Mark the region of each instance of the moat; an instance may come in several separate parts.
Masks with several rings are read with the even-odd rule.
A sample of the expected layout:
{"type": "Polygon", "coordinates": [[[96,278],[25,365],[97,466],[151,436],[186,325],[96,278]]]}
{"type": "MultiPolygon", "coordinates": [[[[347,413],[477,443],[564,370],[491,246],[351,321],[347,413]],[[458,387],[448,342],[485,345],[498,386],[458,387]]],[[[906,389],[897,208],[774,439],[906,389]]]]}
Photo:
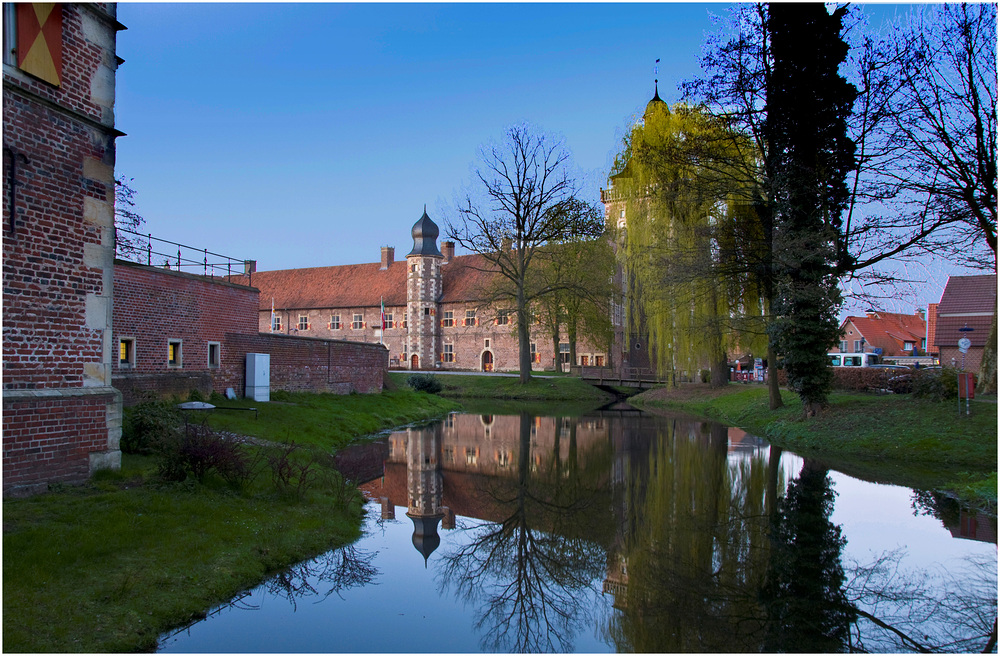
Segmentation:
{"type": "Polygon", "coordinates": [[[997,581],[996,519],[971,512],[936,494],[861,481],[771,446],[743,431],[707,421],[648,415],[625,407],[576,417],[455,414],[441,422],[408,429],[342,455],[368,499],[362,539],[289,569],[209,613],[206,619],[161,638],[163,652],[555,652],[996,651],[997,581]]]}

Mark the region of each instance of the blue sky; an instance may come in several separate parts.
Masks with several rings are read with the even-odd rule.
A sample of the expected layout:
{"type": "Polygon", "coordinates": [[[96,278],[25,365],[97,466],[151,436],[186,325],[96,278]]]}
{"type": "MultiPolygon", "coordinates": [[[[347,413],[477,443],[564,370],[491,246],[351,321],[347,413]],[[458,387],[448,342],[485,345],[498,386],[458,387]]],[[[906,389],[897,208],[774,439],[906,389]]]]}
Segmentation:
{"type": "MultiPolygon", "coordinates": [[[[239,258],[256,260],[262,270],[378,261],[380,245],[395,246],[399,258],[412,247],[409,230],[424,208],[441,227],[459,191],[470,181],[479,146],[500,136],[506,126],[524,121],[565,139],[589,193],[596,199],[623,133],[653,95],[654,59],[659,58],[659,95],[669,103],[679,99],[678,84],[696,74],[704,35],[714,29],[709,14],[726,12],[727,4],[646,3],[638,4],[183,4],[119,3],[119,20],[129,29],[119,34],[116,125],[128,135],[118,140],[116,173],[133,179],[138,210],[152,235],[239,258]]],[[[895,5],[875,5],[879,15],[895,12],[895,5]]]]}

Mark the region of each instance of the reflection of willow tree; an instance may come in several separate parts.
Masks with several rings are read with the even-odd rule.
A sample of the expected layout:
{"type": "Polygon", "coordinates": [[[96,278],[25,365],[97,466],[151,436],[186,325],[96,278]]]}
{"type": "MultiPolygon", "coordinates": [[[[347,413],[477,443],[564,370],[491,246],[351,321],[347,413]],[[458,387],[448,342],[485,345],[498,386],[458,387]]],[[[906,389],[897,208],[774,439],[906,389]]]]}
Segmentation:
{"type": "Polygon", "coordinates": [[[771,571],[762,595],[768,611],[765,651],[800,652],[838,652],[846,647],[855,613],[844,592],[845,573],[841,563],[841,553],[846,541],[841,534],[840,527],[830,523],[834,497],[828,470],[807,459],[798,479],[790,483],[786,495],[779,504],[772,531],[774,545],[771,557],[771,571]]]}
{"type": "MultiPolygon", "coordinates": [[[[756,593],[765,579],[768,562],[768,543],[765,497],[770,486],[768,463],[759,456],[730,466],[727,456],[727,431],[724,426],[675,420],[653,445],[646,462],[639,462],[625,474],[627,518],[621,556],[628,574],[615,604],[623,611],[611,620],[607,633],[619,651],[662,652],[759,650],[761,644],[755,642],[763,612],[756,593]]],[[[769,473],[777,477],[778,471],[772,467],[769,473]]]]}
{"type": "Polygon", "coordinates": [[[606,553],[603,547],[609,522],[606,474],[610,465],[610,444],[603,442],[587,451],[576,448],[576,420],[569,420],[568,435],[563,435],[563,422],[556,420],[553,449],[538,462],[531,459],[531,429],[533,417],[523,412],[520,418],[519,454],[514,477],[496,479],[484,493],[505,519],[472,527],[473,540],[444,557],[441,578],[442,590],[454,585],[457,594],[467,602],[481,605],[476,627],[483,632],[482,644],[487,651],[539,652],[572,650],[572,637],[588,624],[590,610],[580,601],[580,592],[591,588],[603,573],[606,553]],[[560,459],[562,439],[569,439],[567,461],[560,459]],[[585,468],[578,466],[577,457],[587,464],[585,468]]]}

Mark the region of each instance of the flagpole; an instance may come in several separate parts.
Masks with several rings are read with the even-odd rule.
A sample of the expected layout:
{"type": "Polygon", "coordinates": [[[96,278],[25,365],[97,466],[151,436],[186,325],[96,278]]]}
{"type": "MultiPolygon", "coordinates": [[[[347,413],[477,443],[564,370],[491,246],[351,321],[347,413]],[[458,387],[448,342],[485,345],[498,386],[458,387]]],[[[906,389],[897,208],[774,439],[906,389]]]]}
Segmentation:
{"type": "Polygon", "coordinates": [[[381,310],[380,319],[380,335],[379,333],[380,340],[378,344],[383,345],[383,336],[385,328],[385,318],[384,301],[384,297],[380,297],[381,310]]]}

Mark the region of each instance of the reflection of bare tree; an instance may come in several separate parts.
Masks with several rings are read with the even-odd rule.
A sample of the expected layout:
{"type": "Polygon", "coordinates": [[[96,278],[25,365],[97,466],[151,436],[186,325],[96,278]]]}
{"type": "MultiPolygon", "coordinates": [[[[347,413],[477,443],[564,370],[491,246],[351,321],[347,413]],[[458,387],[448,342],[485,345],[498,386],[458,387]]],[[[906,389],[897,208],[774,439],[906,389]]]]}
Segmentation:
{"type": "Polygon", "coordinates": [[[340,595],[342,591],[371,584],[380,571],[371,563],[379,552],[367,552],[357,549],[353,544],[329,552],[315,559],[292,567],[276,575],[264,583],[265,590],[273,596],[286,599],[296,608],[298,599],[321,595],[325,598],[332,594],[340,595]]]}
{"type": "Polygon", "coordinates": [[[997,641],[997,575],[996,560],[990,556],[968,557],[963,563],[963,571],[905,571],[902,566],[905,550],[896,550],[882,554],[870,564],[853,563],[846,592],[857,610],[858,617],[852,631],[851,650],[867,652],[891,652],[914,651],[925,653],[963,652],[995,652],[997,641]]]}
{"type": "MultiPolygon", "coordinates": [[[[531,416],[522,413],[520,425],[520,449],[515,478],[501,480],[483,492],[507,513],[503,520],[474,526],[471,542],[444,556],[440,578],[442,590],[454,585],[457,595],[468,603],[481,604],[476,624],[485,650],[522,652],[569,651],[573,646],[572,638],[580,629],[591,625],[590,610],[580,602],[580,591],[592,589],[603,573],[607,553],[601,545],[601,530],[608,525],[607,504],[599,478],[583,472],[607,472],[596,459],[602,454],[587,454],[587,468],[581,469],[573,462],[559,462],[562,422],[556,422],[556,438],[552,456],[533,466],[530,456],[531,416]]],[[[575,433],[569,426],[570,453],[576,456],[575,433]]]]}

